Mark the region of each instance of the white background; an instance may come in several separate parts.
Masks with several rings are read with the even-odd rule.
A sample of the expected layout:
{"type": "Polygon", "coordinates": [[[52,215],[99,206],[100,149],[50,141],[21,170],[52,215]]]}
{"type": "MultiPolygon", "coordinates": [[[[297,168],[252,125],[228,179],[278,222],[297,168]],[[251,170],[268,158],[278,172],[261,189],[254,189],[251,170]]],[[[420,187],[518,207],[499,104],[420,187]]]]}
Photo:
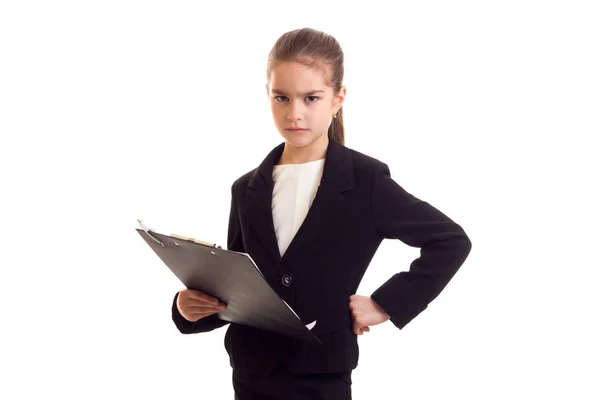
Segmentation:
{"type": "MultiPolygon", "coordinates": [[[[232,399],[231,373],[223,344],[224,329],[201,335],[180,335],[171,320],[171,300],[182,286],[133,229],[139,216],[175,232],[225,245],[232,180],[257,166],[267,153],[283,140],[274,127],[264,87],[267,53],[281,33],[307,25],[334,35],[345,49],[348,95],[344,112],[349,147],[387,162],[395,179],[410,192],[436,206],[463,226],[473,242],[473,251],[457,275],[430,307],[400,331],[387,322],[359,338],[362,359],[354,375],[354,399],[599,399],[598,243],[598,146],[600,99],[599,14],[592,1],[412,2],[237,2],[129,1],[3,1],[0,6],[0,222],[1,370],[0,399],[129,399],[232,399]]],[[[419,251],[396,241],[384,241],[358,291],[367,296],[395,272],[406,269],[419,251]]]]}

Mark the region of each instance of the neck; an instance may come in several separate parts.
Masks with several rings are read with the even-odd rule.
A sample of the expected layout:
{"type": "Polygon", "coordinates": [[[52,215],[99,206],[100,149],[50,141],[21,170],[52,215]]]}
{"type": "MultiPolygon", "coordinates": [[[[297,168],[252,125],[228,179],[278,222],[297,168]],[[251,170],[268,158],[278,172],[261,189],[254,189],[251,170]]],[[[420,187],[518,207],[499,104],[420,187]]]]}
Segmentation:
{"type": "Polygon", "coordinates": [[[291,146],[287,143],[285,144],[283,152],[278,163],[279,165],[288,164],[299,164],[324,159],[326,155],[330,139],[326,133],[322,138],[306,146],[298,147],[291,146]]]}

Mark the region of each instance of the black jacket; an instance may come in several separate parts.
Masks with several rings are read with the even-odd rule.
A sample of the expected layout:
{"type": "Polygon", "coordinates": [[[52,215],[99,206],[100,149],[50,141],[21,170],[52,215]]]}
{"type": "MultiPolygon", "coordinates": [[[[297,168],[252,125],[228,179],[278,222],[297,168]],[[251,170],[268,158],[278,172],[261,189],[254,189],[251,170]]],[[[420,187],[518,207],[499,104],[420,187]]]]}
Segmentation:
{"type": "Polygon", "coordinates": [[[272,287],[296,312],[305,324],[318,321],[312,330],[322,341],[323,345],[315,345],[254,328],[220,320],[216,314],[192,323],[183,318],[176,308],[177,293],[173,301],[172,316],[178,329],[186,334],[210,331],[228,324],[224,342],[232,367],[268,371],[281,360],[295,373],[350,371],[357,366],[359,353],[357,337],[352,330],[352,317],[349,307],[349,297],[355,293],[370,262],[383,239],[399,239],[407,245],[421,249],[420,256],[411,263],[409,271],[396,273],[370,296],[390,315],[392,324],[401,329],[425,309],[432,300],[438,296],[466,259],[471,249],[471,243],[464,230],[447,216],[426,202],[411,195],[392,179],[387,165],[330,139],[327,151],[321,183],[304,222],[281,258],[273,225],[271,204],[273,184],[272,171],[283,151],[283,143],[272,150],[257,168],[243,175],[233,183],[227,248],[235,251],[248,253],[257,264],[272,287]]]}

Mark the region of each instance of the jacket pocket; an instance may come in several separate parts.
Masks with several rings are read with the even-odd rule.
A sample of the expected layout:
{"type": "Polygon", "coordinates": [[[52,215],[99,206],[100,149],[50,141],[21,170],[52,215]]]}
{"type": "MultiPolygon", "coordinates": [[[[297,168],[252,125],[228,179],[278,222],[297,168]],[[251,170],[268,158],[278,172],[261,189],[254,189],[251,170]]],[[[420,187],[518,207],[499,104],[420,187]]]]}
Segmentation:
{"type": "Polygon", "coordinates": [[[324,313],[318,318],[315,327],[311,330],[316,336],[321,337],[326,336],[339,331],[348,330],[352,330],[352,318],[350,310],[343,309],[336,312],[324,313]]]}

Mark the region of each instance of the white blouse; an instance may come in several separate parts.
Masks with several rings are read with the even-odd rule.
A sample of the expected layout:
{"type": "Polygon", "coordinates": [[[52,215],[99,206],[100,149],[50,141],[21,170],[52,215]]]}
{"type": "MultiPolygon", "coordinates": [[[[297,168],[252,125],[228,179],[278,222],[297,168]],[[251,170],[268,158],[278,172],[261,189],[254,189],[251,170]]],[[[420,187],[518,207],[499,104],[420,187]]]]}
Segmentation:
{"type": "Polygon", "coordinates": [[[295,164],[275,165],[272,173],[274,185],[272,196],[272,212],[275,231],[281,256],[283,255],[302,224],[315,197],[322,176],[325,159],[305,163],[295,164]]]}

